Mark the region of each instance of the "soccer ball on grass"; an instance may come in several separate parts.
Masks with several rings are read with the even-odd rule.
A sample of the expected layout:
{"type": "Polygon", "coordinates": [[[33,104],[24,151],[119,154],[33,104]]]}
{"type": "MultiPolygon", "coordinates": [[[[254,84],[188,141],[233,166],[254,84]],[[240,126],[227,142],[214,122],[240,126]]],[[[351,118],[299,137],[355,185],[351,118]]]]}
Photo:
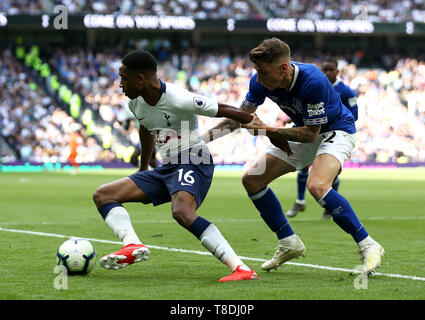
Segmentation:
{"type": "Polygon", "coordinates": [[[94,246],[86,239],[76,238],[72,238],[62,243],[57,252],[57,264],[65,266],[67,270],[68,274],[72,275],[79,274],[88,274],[94,269],[96,261],[96,252],[94,246]]]}

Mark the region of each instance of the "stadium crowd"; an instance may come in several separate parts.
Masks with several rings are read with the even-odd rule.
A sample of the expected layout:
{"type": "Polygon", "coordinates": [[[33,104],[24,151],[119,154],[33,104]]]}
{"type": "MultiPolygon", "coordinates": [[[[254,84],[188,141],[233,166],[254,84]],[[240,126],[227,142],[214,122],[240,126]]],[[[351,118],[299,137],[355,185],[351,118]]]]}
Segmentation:
{"type": "MultiPolygon", "coordinates": [[[[351,161],[358,162],[425,161],[425,77],[425,61],[411,58],[399,59],[396,65],[388,70],[380,69],[359,69],[352,62],[353,58],[341,56],[339,64],[341,71],[340,75],[343,81],[351,86],[358,94],[359,118],[357,123],[358,133],[358,147],[353,154],[351,161]]],[[[53,54],[50,62],[56,64],[62,75],[72,82],[86,100],[106,123],[121,131],[133,145],[138,144],[137,125],[132,120],[130,126],[126,125],[127,119],[133,119],[127,107],[128,101],[119,88],[118,70],[120,63],[120,55],[113,51],[103,50],[97,53],[84,51],[78,48],[59,49],[53,54]]],[[[159,74],[162,80],[175,82],[182,86],[205,96],[214,97],[219,101],[236,106],[240,105],[247,91],[249,78],[254,71],[245,56],[228,51],[201,53],[192,49],[168,54],[169,59],[163,59],[160,65],[159,74]]],[[[243,130],[212,142],[210,146],[216,163],[242,163],[255,159],[269,142],[265,137],[253,138],[243,130]]],[[[267,100],[257,111],[266,124],[280,125],[287,116],[267,100]]],[[[213,126],[219,119],[199,117],[200,128],[202,132],[213,126]]],[[[321,58],[294,53],[293,59],[318,64],[321,58]]]]}
{"type": "Polygon", "coordinates": [[[174,16],[192,16],[198,19],[203,19],[207,18],[214,19],[226,18],[243,19],[263,19],[264,17],[250,0],[205,0],[201,1],[189,0],[126,0],[122,1],[118,0],[52,0],[52,5],[65,5],[71,14],[85,13],[100,14],[120,14],[143,15],[174,16]]]}
{"type": "MultiPolygon", "coordinates": [[[[378,63],[373,63],[367,68],[362,58],[365,54],[358,51],[350,53],[339,51],[332,55],[339,60],[340,76],[345,83],[350,85],[358,94],[359,118],[356,124],[358,131],[358,146],[351,158],[352,162],[425,162],[425,57],[419,53],[412,53],[412,57],[399,54],[382,54],[378,63]]],[[[1,134],[11,147],[18,151],[18,157],[25,160],[64,161],[69,150],[67,143],[70,130],[79,126],[57,106],[51,96],[41,88],[12,56],[10,51],[2,50],[0,62],[0,73],[1,97],[0,106],[1,134]]],[[[122,57],[130,48],[96,49],[90,50],[70,46],[65,48],[55,47],[44,51],[44,57],[54,71],[64,78],[105,125],[110,126],[127,138],[129,145],[139,146],[138,126],[128,108],[128,99],[122,94],[118,72],[122,57]]],[[[247,92],[249,79],[255,71],[244,53],[234,49],[199,50],[191,49],[175,49],[165,42],[134,42],[132,48],[148,49],[156,54],[160,63],[158,74],[162,80],[176,83],[190,90],[236,107],[240,106],[247,92]]],[[[252,137],[244,129],[209,144],[216,163],[243,163],[255,159],[270,141],[264,137],[252,137]]],[[[83,128],[78,129],[82,138],[80,162],[116,159],[112,152],[104,150],[103,146],[87,134],[83,128]]],[[[258,111],[260,118],[270,125],[282,125],[287,116],[267,99],[258,111]]],[[[292,59],[318,65],[328,52],[299,50],[295,49],[292,54],[292,59]]],[[[216,124],[220,119],[199,117],[200,131],[205,131],[216,124]]]]}
{"type": "Polygon", "coordinates": [[[371,22],[425,22],[425,3],[421,0],[405,0],[401,1],[395,0],[344,0],[340,1],[322,0],[219,0],[215,1],[209,0],[196,1],[192,0],[60,0],[39,1],[35,0],[14,0],[10,1],[0,0],[0,12],[6,12],[10,14],[39,14],[49,12],[57,5],[65,5],[70,14],[90,13],[109,14],[153,15],[192,16],[199,19],[209,18],[214,19],[264,19],[269,17],[290,18],[323,19],[365,19],[371,22]]]}
{"type": "Polygon", "coordinates": [[[82,126],[63,110],[59,108],[51,97],[39,86],[35,82],[24,69],[9,50],[5,50],[0,53],[0,120],[1,133],[5,141],[14,149],[19,151],[15,159],[9,155],[3,155],[6,159],[39,162],[62,162],[66,163],[70,152],[69,145],[69,135],[74,131],[80,135],[77,162],[91,162],[103,159],[110,160],[116,158],[110,151],[102,149],[93,137],[89,137],[82,126]]]}
{"type": "Polygon", "coordinates": [[[424,22],[425,18],[425,3],[421,0],[406,0],[402,1],[396,0],[354,0],[344,0],[340,1],[324,0],[258,0],[267,11],[274,17],[287,18],[302,18],[315,20],[320,19],[365,19],[371,22],[402,22],[407,21],[424,22]]]}
{"type": "Polygon", "coordinates": [[[5,0],[0,0],[0,13],[4,12],[10,15],[21,14],[42,14],[45,10],[42,5],[42,1],[36,0],[11,0],[13,1],[5,0]]]}

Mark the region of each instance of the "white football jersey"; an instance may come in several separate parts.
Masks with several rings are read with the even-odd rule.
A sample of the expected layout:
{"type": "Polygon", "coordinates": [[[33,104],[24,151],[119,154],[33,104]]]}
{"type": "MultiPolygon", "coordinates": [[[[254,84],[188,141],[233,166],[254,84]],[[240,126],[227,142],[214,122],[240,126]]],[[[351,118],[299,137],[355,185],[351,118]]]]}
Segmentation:
{"type": "Polygon", "coordinates": [[[158,102],[154,107],[150,105],[140,96],[134,99],[129,102],[129,108],[140,124],[151,132],[155,138],[156,145],[162,157],[165,158],[176,155],[182,151],[205,144],[199,132],[197,115],[201,115],[213,117],[218,113],[218,105],[217,101],[193,93],[172,83],[165,83],[161,81],[161,90],[162,94],[158,102]]]}

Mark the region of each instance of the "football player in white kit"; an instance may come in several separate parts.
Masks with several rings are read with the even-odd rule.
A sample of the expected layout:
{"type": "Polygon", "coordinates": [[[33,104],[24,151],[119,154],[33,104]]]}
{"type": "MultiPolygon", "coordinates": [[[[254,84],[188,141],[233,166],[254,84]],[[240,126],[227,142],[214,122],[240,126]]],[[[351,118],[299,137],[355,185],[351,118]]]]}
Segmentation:
{"type": "Polygon", "coordinates": [[[201,204],[206,196],[212,181],[214,166],[210,153],[198,130],[197,115],[216,117],[228,117],[240,123],[249,123],[253,116],[233,107],[218,103],[211,99],[194,94],[174,84],[161,81],[157,75],[157,61],[148,51],[136,50],[124,56],[120,69],[121,87],[126,96],[130,98],[129,107],[140,124],[141,160],[139,172],[129,176],[101,186],[94,192],[93,199],[105,222],[124,244],[122,249],[100,258],[100,265],[106,269],[117,270],[134,263],[146,260],[150,253],[148,247],[142,243],[134,230],[128,213],[122,204],[129,202],[151,203],[155,206],[168,202],[172,204],[172,215],[175,220],[199,239],[202,245],[231,270],[231,274],[220,279],[219,281],[249,280],[258,278],[255,271],[242,262],[214,224],[196,214],[196,210],[201,204]],[[148,171],[148,165],[155,143],[163,159],[163,165],[148,171]]]}

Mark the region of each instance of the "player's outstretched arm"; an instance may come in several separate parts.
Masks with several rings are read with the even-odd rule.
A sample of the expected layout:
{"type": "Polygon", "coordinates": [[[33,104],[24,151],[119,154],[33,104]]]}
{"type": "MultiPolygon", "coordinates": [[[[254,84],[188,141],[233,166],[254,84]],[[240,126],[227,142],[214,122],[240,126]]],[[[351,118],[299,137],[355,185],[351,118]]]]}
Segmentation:
{"type": "Polygon", "coordinates": [[[259,130],[261,130],[266,133],[271,143],[275,146],[286,152],[289,157],[293,154],[291,149],[287,140],[279,137],[270,136],[268,133],[269,131],[273,132],[273,127],[268,126],[261,121],[255,113],[253,115],[253,120],[248,124],[242,124],[242,127],[251,130],[251,134],[255,135],[259,135],[259,130]]]}
{"type": "Polygon", "coordinates": [[[248,123],[252,121],[252,117],[251,113],[255,112],[257,108],[249,108],[243,105],[242,105],[240,109],[227,105],[220,103],[218,105],[218,111],[216,117],[226,117],[226,119],[214,127],[208,130],[202,137],[205,142],[210,142],[232,132],[241,127],[241,123],[248,123]]]}
{"type": "Polygon", "coordinates": [[[290,141],[298,142],[303,143],[310,143],[314,142],[317,138],[320,131],[321,125],[317,125],[315,126],[308,126],[288,128],[272,128],[269,130],[267,130],[267,136],[272,139],[284,139],[290,141]]]}
{"type": "Polygon", "coordinates": [[[220,103],[218,103],[218,111],[215,117],[225,117],[233,120],[238,122],[242,124],[246,124],[251,122],[253,120],[253,116],[251,114],[244,111],[235,107],[220,103]]]}
{"type": "Polygon", "coordinates": [[[140,126],[139,133],[140,140],[141,144],[141,158],[140,167],[139,171],[144,171],[148,169],[149,163],[151,159],[153,150],[154,148],[154,144],[155,144],[153,135],[151,134],[149,130],[142,126],[140,126]]]}
{"type": "Polygon", "coordinates": [[[254,134],[257,134],[257,131],[261,129],[266,131],[266,135],[272,140],[284,140],[297,142],[304,143],[310,143],[314,142],[317,138],[321,129],[321,125],[308,126],[287,128],[275,127],[271,127],[265,124],[260,120],[256,114],[255,114],[253,119],[250,123],[241,125],[243,128],[252,129],[254,130],[254,134]]]}

